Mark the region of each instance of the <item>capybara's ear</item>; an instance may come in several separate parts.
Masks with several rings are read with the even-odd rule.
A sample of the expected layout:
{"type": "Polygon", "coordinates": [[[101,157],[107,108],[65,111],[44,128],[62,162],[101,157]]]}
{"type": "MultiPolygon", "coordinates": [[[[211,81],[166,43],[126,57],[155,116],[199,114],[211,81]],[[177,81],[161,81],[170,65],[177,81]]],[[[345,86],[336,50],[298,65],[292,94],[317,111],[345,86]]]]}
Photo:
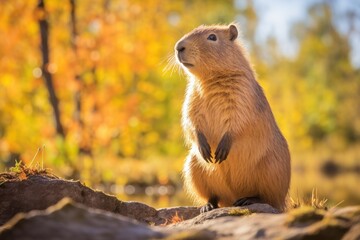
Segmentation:
{"type": "Polygon", "coordinates": [[[229,26],[230,40],[233,41],[238,37],[238,30],[236,26],[237,25],[232,24],[229,26]]]}

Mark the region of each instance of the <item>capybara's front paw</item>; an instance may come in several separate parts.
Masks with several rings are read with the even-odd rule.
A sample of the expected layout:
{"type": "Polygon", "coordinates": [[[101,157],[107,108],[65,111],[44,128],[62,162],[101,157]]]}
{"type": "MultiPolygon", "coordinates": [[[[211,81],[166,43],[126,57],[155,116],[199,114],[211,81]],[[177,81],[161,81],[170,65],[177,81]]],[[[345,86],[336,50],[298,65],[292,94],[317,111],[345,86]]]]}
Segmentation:
{"type": "Polygon", "coordinates": [[[198,141],[198,145],[199,151],[204,160],[209,163],[210,162],[212,162],[211,158],[212,158],[211,154],[211,150],[210,145],[209,145],[205,136],[202,132],[199,131],[197,134],[198,141]]]}
{"type": "Polygon", "coordinates": [[[219,163],[219,164],[226,159],[230,151],[232,143],[232,141],[229,133],[225,133],[219,143],[215,153],[215,163],[219,163]]]}

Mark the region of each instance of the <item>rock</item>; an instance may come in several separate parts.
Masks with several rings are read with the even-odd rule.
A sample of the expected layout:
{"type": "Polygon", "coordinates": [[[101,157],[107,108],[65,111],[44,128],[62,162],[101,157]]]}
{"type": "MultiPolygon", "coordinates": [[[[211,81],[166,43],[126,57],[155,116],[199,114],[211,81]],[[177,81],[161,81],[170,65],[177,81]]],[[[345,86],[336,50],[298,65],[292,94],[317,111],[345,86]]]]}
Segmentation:
{"type": "Polygon", "coordinates": [[[359,234],[358,224],[360,223],[360,214],[359,212],[360,206],[355,207],[348,207],[338,211],[328,212],[308,208],[300,209],[296,209],[288,213],[278,214],[266,214],[262,213],[256,214],[250,214],[244,209],[238,209],[240,216],[243,211],[242,217],[235,217],[230,214],[226,214],[226,212],[230,213],[237,209],[231,208],[225,208],[205,213],[193,219],[175,225],[173,229],[182,230],[190,229],[199,231],[206,230],[211,232],[216,235],[216,239],[309,239],[341,239],[347,232],[348,239],[355,239],[359,234]]]}
{"type": "MultiPolygon", "coordinates": [[[[163,225],[167,225],[175,222],[172,221],[176,220],[174,217],[177,217],[177,221],[182,221],[194,218],[200,214],[200,209],[196,207],[173,207],[169,208],[163,208],[158,210],[157,217],[161,219],[165,219],[165,221],[161,224],[163,225]]],[[[162,225],[160,224],[154,224],[157,225],[162,225]]]]}
{"type": "MultiPolygon", "coordinates": [[[[195,221],[189,220],[167,227],[150,227],[134,220],[126,217],[101,210],[94,209],[78,204],[67,198],[52,206],[45,210],[35,210],[25,214],[18,214],[6,224],[0,228],[0,238],[5,240],[10,239],[65,239],[76,238],[77,240],[86,239],[147,239],[151,238],[186,239],[214,239],[221,236],[221,232],[228,231],[237,229],[237,221],[229,221],[221,216],[238,216],[251,214],[250,210],[235,208],[221,208],[202,214],[203,217],[198,216],[195,221]],[[204,225],[200,228],[196,228],[197,224],[203,223],[208,220],[214,220],[204,225]]],[[[195,212],[198,214],[199,209],[192,207],[178,207],[180,208],[159,209],[158,214],[165,218],[173,217],[172,214],[178,212],[189,214],[195,212]]],[[[229,217],[238,220],[242,219],[237,217],[229,217]]],[[[256,205],[251,208],[256,209],[256,205]]]]}
{"type": "Polygon", "coordinates": [[[89,208],[79,204],[74,203],[68,199],[64,199],[56,205],[51,207],[46,210],[40,210],[32,211],[26,214],[19,214],[9,222],[0,228],[0,239],[5,240],[18,240],[45,239],[49,240],[62,239],[93,240],[110,239],[117,239],[117,240],[160,238],[165,235],[157,231],[153,230],[146,225],[126,217],[101,210],[89,208]]]}
{"type": "MultiPolygon", "coordinates": [[[[71,181],[57,178],[49,177],[45,175],[30,175],[27,179],[20,181],[11,181],[0,184],[0,194],[1,198],[0,205],[0,225],[2,225],[17,213],[26,212],[33,210],[43,210],[55,204],[65,197],[69,197],[74,201],[82,204],[88,207],[107,211],[129,217],[137,220],[143,223],[154,225],[166,225],[174,222],[174,216],[178,216],[178,221],[183,220],[191,219],[200,214],[199,208],[195,207],[179,207],[165,208],[157,210],[143,203],[137,202],[127,202],[118,200],[115,196],[108,195],[102,192],[94,190],[84,185],[78,181],[71,181]]],[[[256,205],[255,209],[250,206],[250,210],[254,212],[261,212],[274,213],[277,211],[270,206],[265,204],[256,205]]]]}
{"type": "Polygon", "coordinates": [[[0,184],[0,221],[5,224],[0,227],[0,239],[67,239],[74,238],[78,240],[87,239],[245,239],[344,239],[349,240],[360,239],[360,206],[337,208],[326,211],[309,207],[302,207],[282,214],[267,204],[255,204],[244,207],[238,207],[220,208],[201,214],[198,207],[178,207],[155,209],[145,204],[138,202],[126,202],[120,201],[114,197],[91,189],[76,181],[70,181],[42,176],[30,176],[26,179],[21,181],[11,181],[0,184]],[[64,197],[69,197],[56,205],[51,206],[64,197]],[[9,218],[13,219],[5,223],[9,218]]]}
{"type": "MultiPolygon", "coordinates": [[[[127,217],[101,210],[93,209],[73,202],[68,199],[62,201],[56,205],[41,211],[34,211],[24,214],[19,214],[0,228],[0,239],[29,239],[67,239],[74,238],[78,240],[87,239],[205,239],[304,239],[345,239],[350,240],[359,239],[360,223],[360,206],[345,208],[328,212],[307,208],[294,210],[287,213],[278,214],[252,213],[253,209],[262,208],[266,206],[251,205],[247,208],[222,208],[201,214],[193,219],[165,226],[149,226],[127,217]]],[[[162,209],[160,214],[165,214],[166,209],[162,209]]]]}
{"type": "Polygon", "coordinates": [[[244,207],[230,207],[214,209],[214,210],[207,212],[204,213],[192,218],[192,219],[178,223],[174,224],[182,227],[187,227],[195,225],[204,223],[209,220],[218,218],[226,216],[245,216],[249,215],[253,213],[275,213],[273,214],[279,213],[279,211],[267,204],[254,204],[244,207]]]}
{"type": "Polygon", "coordinates": [[[351,229],[347,232],[343,238],[343,240],[359,240],[360,238],[360,223],[357,224],[351,227],[351,229]]]}
{"type": "Polygon", "coordinates": [[[176,211],[185,220],[193,217],[199,214],[198,208],[192,207],[184,207],[165,209],[159,211],[145,204],[138,202],[126,202],[118,200],[115,196],[108,195],[102,192],[94,190],[82,184],[78,181],[72,181],[50,177],[42,175],[30,175],[27,179],[20,181],[13,181],[5,182],[0,185],[0,194],[1,198],[0,205],[0,226],[16,214],[22,212],[28,212],[32,210],[43,210],[55,204],[65,197],[69,197],[76,202],[91,208],[100,209],[132,218],[144,223],[156,225],[160,225],[169,222],[176,211]]]}
{"type": "Polygon", "coordinates": [[[308,207],[304,207],[291,211],[286,215],[287,217],[286,222],[290,228],[291,234],[287,234],[285,239],[342,239],[349,230],[358,223],[360,223],[360,206],[352,206],[339,209],[333,209],[327,212],[323,210],[315,209],[308,207]]]}
{"type": "Polygon", "coordinates": [[[22,212],[28,212],[32,210],[43,210],[55,204],[65,197],[69,197],[75,201],[83,204],[87,206],[113,212],[117,212],[126,211],[121,209],[122,202],[116,199],[116,197],[107,195],[102,192],[95,191],[83,185],[78,181],[72,181],[46,177],[48,176],[37,175],[33,175],[22,181],[12,181],[6,182],[0,185],[0,194],[1,198],[0,205],[0,225],[3,224],[17,213],[22,212]]]}

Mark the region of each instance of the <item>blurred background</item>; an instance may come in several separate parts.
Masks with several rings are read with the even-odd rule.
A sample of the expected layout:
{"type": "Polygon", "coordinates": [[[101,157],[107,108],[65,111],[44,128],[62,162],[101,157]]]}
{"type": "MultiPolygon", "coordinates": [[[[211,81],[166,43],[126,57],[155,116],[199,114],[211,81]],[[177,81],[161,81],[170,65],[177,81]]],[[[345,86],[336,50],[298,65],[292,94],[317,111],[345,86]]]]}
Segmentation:
{"type": "Polygon", "coordinates": [[[183,141],[180,119],[187,77],[175,68],[164,71],[173,53],[173,47],[180,37],[199,25],[238,22],[241,28],[243,40],[248,49],[260,83],[263,87],[278,123],[290,146],[292,157],[292,179],[290,195],[294,198],[309,198],[313,189],[317,189],[319,198],[328,198],[331,206],[342,202],[341,206],[360,203],[360,2],[348,0],[321,1],[251,0],[196,1],[132,0],[61,1],[53,0],[0,0],[0,170],[4,171],[15,165],[15,161],[21,161],[32,167],[50,168],[55,174],[68,179],[79,179],[87,185],[118,195],[122,200],[139,200],[157,207],[193,204],[182,192],[181,170],[187,151],[183,141]]]}

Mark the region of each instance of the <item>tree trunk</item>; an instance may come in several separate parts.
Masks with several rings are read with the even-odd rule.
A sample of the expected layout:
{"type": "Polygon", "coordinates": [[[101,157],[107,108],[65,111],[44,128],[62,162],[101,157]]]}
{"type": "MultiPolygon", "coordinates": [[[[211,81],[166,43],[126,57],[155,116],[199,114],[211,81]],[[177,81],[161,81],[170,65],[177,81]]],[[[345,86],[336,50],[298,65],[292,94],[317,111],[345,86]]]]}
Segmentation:
{"type": "MultiPolygon", "coordinates": [[[[86,131],[84,122],[82,118],[82,92],[84,87],[83,85],[82,72],[75,72],[75,77],[74,77],[78,87],[75,92],[74,95],[75,108],[74,113],[74,120],[78,126],[78,133],[80,137],[79,148],[80,154],[83,154],[91,156],[92,154],[91,144],[89,143],[90,139],[85,139],[84,131],[86,131]]],[[[79,64],[78,47],[76,40],[78,36],[77,26],[76,11],[76,0],[69,0],[70,6],[70,15],[71,37],[71,45],[74,54],[75,64],[79,64]]]]}
{"type": "Polygon", "coordinates": [[[53,110],[55,120],[56,130],[57,134],[64,138],[65,138],[65,134],[64,129],[62,125],[61,120],[59,108],[59,102],[57,97],[55,91],[53,83],[52,75],[49,71],[49,55],[48,36],[49,28],[48,23],[46,17],[46,12],[44,0],[38,0],[37,10],[40,16],[38,20],[40,30],[41,42],[42,64],[42,75],[46,85],[49,95],[49,100],[53,110]]]}
{"type": "MultiPolygon", "coordinates": [[[[81,100],[81,96],[82,80],[80,75],[77,71],[75,74],[75,79],[77,83],[78,87],[74,95],[75,103],[75,109],[74,116],[75,120],[79,126],[80,129],[84,128],[83,127],[83,122],[81,116],[81,111],[82,107],[81,100]]],[[[71,46],[73,50],[75,57],[76,61],[78,61],[78,50],[76,40],[78,33],[77,34],[76,21],[76,9],[75,0],[70,0],[70,16],[71,36],[71,46]]]]}
{"type": "MultiPolygon", "coordinates": [[[[82,71],[77,68],[74,77],[76,82],[78,86],[74,94],[74,102],[75,106],[74,115],[74,120],[78,127],[77,129],[79,137],[79,150],[78,161],[80,165],[83,165],[85,157],[91,158],[91,166],[89,174],[91,178],[87,180],[90,184],[95,183],[94,179],[96,179],[96,171],[95,160],[93,156],[92,149],[92,144],[93,134],[92,130],[88,124],[83,120],[82,113],[84,111],[82,105],[82,100],[85,95],[84,91],[84,87],[83,76],[86,71],[82,71]]],[[[79,64],[81,61],[79,57],[78,50],[77,40],[78,36],[77,23],[76,6],[76,0],[69,0],[70,8],[70,30],[71,42],[70,42],[74,55],[74,64],[79,64]]],[[[81,169],[85,169],[82,166],[81,169]]]]}

